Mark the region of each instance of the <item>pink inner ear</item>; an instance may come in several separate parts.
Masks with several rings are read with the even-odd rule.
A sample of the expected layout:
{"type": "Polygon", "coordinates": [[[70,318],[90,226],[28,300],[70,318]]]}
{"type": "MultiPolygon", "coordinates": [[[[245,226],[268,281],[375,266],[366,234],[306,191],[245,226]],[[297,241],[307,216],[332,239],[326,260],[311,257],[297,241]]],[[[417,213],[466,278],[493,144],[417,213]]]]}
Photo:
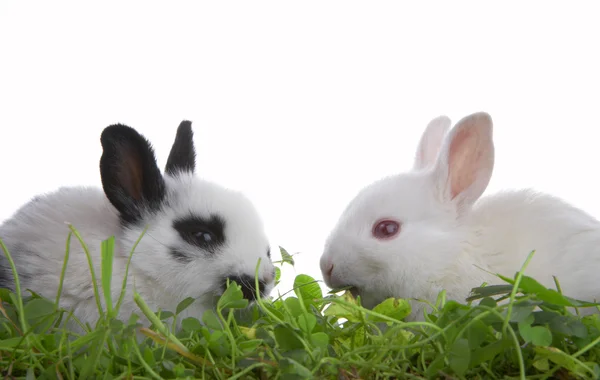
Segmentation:
{"type": "Polygon", "coordinates": [[[423,133],[418,147],[414,167],[420,169],[434,164],[436,160],[439,150],[440,150],[450,123],[449,119],[442,117],[438,117],[430,122],[423,133]]]}
{"type": "Polygon", "coordinates": [[[141,159],[138,154],[129,151],[125,153],[126,156],[122,158],[124,162],[123,167],[119,169],[118,173],[120,181],[127,192],[127,195],[139,201],[142,197],[142,188],[143,176],[141,159]]]}
{"type": "Polygon", "coordinates": [[[479,136],[476,129],[470,128],[465,128],[457,133],[454,137],[450,145],[448,162],[449,172],[449,179],[451,187],[451,199],[453,199],[471,186],[475,182],[477,175],[478,167],[482,154],[481,148],[479,142],[479,136]]]}

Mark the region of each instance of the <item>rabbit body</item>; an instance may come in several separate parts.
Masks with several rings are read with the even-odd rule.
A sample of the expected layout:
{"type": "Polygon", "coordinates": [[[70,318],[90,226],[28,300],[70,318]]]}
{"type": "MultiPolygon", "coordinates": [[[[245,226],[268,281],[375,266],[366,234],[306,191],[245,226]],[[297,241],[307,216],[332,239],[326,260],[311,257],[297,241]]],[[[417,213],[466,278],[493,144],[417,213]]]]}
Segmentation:
{"type": "MultiPolygon", "coordinates": [[[[479,199],[490,180],[494,156],[491,118],[486,113],[477,113],[463,119],[449,132],[450,120],[444,117],[434,119],[423,134],[417,153],[414,170],[380,179],[362,189],[343,212],[328,238],[320,262],[324,280],[330,288],[353,286],[353,292],[360,295],[364,306],[371,307],[390,297],[425,300],[434,303],[440,291],[445,289],[447,298],[463,302],[473,288],[485,283],[502,284],[502,280],[487,271],[510,277],[520,270],[530,252],[536,251],[524,272],[547,287],[555,288],[553,276],[557,276],[562,290],[566,295],[586,301],[600,300],[600,282],[597,274],[600,269],[600,223],[590,215],[556,197],[528,189],[501,192],[479,199]]],[[[411,300],[412,312],[408,320],[421,320],[427,303],[411,300]]],[[[585,313],[594,312],[593,307],[580,310],[585,313]]]]}
{"type": "MultiPolygon", "coordinates": [[[[118,125],[104,135],[101,168],[104,190],[91,187],[63,187],[54,192],[35,197],[0,226],[0,236],[14,260],[23,293],[28,288],[52,300],[56,297],[64,261],[70,223],[79,232],[91,255],[102,306],[106,310],[101,285],[101,241],[114,235],[115,241],[111,295],[114,306],[120,296],[129,255],[135,244],[147,227],[133,254],[127,277],[126,293],[119,313],[120,320],[127,321],[133,311],[146,320],[133,299],[133,289],[137,291],[154,312],[159,309],[174,312],[179,302],[188,297],[196,299],[178,318],[178,328],[182,319],[190,315],[200,320],[205,309],[212,308],[225,287],[228,278],[242,285],[245,296],[253,300],[254,274],[260,257],[259,277],[262,296],[268,295],[274,286],[274,268],[270,260],[269,244],[259,215],[250,201],[240,193],[194,176],[195,158],[190,122],[183,122],[180,127],[163,176],[158,172],[151,145],[131,128],[118,125]]],[[[61,306],[72,310],[81,322],[93,325],[99,316],[87,257],[78,239],[72,235],[68,262],[60,300],[61,306]]],[[[12,272],[7,259],[0,257],[0,287],[14,288],[12,272]]]]}

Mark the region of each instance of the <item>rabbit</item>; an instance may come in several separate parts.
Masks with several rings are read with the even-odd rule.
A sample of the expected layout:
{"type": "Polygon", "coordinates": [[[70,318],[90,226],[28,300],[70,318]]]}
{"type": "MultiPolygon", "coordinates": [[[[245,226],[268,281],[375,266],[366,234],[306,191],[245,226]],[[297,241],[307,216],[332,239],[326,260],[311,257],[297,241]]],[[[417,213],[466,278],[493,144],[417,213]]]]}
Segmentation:
{"type": "MultiPolygon", "coordinates": [[[[69,222],[79,231],[91,254],[102,305],[106,311],[100,280],[101,240],[115,236],[113,275],[111,286],[113,305],[118,301],[131,249],[148,225],[147,230],[134,251],[127,279],[127,291],[117,318],[126,323],[133,311],[148,323],[132,297],[134,287],[151,309],[175,312],[178,304],[189,296],[195,300],[178,318],[177,329],[181,328],[181,320],[190,316],[201,320],[204,311],[213,308],[226,287],[227,279],[241,285],[244,297],[251,302],[255,301],[255,272],[260,258],[258,272],[261,297],[267,298],[274,287],[275,267],[271,261],[270,246],[261,217],[249,199],[239,192],[196,177],[195,172],[196,157],[191,122],[184,119],[177,129],[176,136],[166,163],[163,175],[157,165],[153,148],[148,140],[131,127],[121,124],[110,125],[103,130],[100,137],[102,152],[99,165],[102,187],[62,187],[54,192],[37,196],[20,208],[0,226],[0,237],[14,259],[23,292],[28,289],[52,300],[56,297],[65,254],[69,222]]],[[[60,301],[62,307],[73,312],[80,321],[93,326],[99,316],[93,289],[88,261],[80,242],[73,236],[71,240],[70,254],[60,301]]],[[[3,253],[0,258],[0,286],[14,291],[14,279],[8,262],[3,253]]],[[[68,327],[77,330],[77,326],[72,323],[68,327]]]]}
{"type": "MultiPolygon", "coordinates": [[[[349,287],[354,297],[360,296],[363,306],[370,309],[390,297],[407,299],[411,305],[412,311],[405,321],[423,321],[425,311],[433,311],[425,301],[435,304],[439,291],[446,290],[446,300],[465,302],[472,289],[483,284],[505,284],[502,279],[485,271],[511,277],[519,271],[530,253],[535,252],[524,273],[548,288],[556,288],[553,276],[557,277],[564,295],[590,302],[600,298],[600,222],[585,212],[554,196],[528,189],[503,191],[480,198],[489,184],[494,164],[493,124],[491,116],[485,112],[477,112],[463,118],[450,130],[451,122],[447,116],[440,116],[430,121],[422,134],[411,170],[379,179],[361,189],[348,204],[325,240],[320,260],[320,267],[324,282],[329,288],[349,287]]],[[[595,307],[580,308],[583,315],[598,312],[595,307]]]]}

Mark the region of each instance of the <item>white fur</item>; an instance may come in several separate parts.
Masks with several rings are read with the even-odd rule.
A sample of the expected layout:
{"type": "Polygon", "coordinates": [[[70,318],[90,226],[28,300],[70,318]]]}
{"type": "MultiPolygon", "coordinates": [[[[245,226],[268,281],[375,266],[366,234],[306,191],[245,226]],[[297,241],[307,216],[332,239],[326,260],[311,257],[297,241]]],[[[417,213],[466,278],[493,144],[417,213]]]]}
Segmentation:
{"type": "MultiPolygon", "coordinates": [[[[565,295],[588,301],[600,300],[600,282],[597,277],[600,266],[600,223],[589,215],[555,197],[530,190],[506,191],[477,200],[486,187],[492,172],[493,160],[492,123],[488,114],[478,113],[462,119],[442,140],[425,136],[421,140],[413,171],[383,178],[365,187],[349,204],[328,237],[320,264],[326,284],[331,288],[355,285],[366,307],[372,307],[389,297],[415,298],[434,302],[439,292],[445,288],[448,298],[463,302],[473,288],[483,283],[500,284],[502,280],[476,267],[511,277],[518,271],[531,251],[537,251],[525,272],[547,287],[555,288],[553,276],[557,276],[565,295]],[[392,240],[377,240],[371,233],[374,222],[383,218],[401,221],[401,232],[392,240]],[[470,131],[472,139],[460,149],[455,138],[461,132],[470,131]],[[422,144],[438,141],[439,155],[431,153],[431,148],[422,144]],[[420,157],[430,157],[429,162],[419,162],[420,157]],[[458,192],[451,192],[453,183],[459,188],[458,192]],[[426,156],[418,153],[423,150],[430,152],[426,156]]],[[[422,319],[425,303],[412,301],[413,311],[408,320],[422,319]]]]}
{"type": "MultiPolygon", "coordinates": [[[[178,318],[179,322],[188,315],[200,319],[205,310],[214,306],[215,299],[220,293],[218,288],[226,275],[243,274],[254,276],[256,266],[260,257],[259,277],[267,282],[266,293],[270,293],[274,284],[274,268],[266,252],[269,245],[260,217],[251,202],[240,193],[195,177],[190,173],[182,172],[176,176],[164,175],[167,191],[166,202],[163,208],[143,222],[150,226],[134,252],[127,281],[127,291],[119,316],[125,322],[133,311],[143,318],[142,314],[132,297],[133,285],[153,311],[160,309],[175,312],[177,304],[187,297],[196,298],[195,302],[178,318]],[[226,221],[226,243],[213,258],[202,254],[196,248],[186,243],[171,226],[175,217],[191,213],[207,216],[214,211],[226,221]],[[183,265],[172,258],[167,247],[176,247],[196,255],[192,262],[183,265]]],[[[66,240],[69,232],[68,222],[79,231],[91,254],[103,306],[105,308],[101,285],[100,251],[101,241],[115,235],[115,255],[113,269],[112,293],[113,305],[118,300],[130,251],[143,230],[144,226],[122,229],[119,223],[118,213],[100,188],[73,187],[59,189],[52,193],[39,196],[22,207],[0,227],[0,236],[13,256],[20,278],[23,291],[28,288],[53,300],[56,296],[65,253],[66,240]]],[[[91,283],[90,271],[86,256],[77,238],[72,236],[70,254],[60,305],[71,310],[82,322],[94,325],[99,315],[91,283]]],[[[5,272],[9,263],[2,258],[5,272]]]]}

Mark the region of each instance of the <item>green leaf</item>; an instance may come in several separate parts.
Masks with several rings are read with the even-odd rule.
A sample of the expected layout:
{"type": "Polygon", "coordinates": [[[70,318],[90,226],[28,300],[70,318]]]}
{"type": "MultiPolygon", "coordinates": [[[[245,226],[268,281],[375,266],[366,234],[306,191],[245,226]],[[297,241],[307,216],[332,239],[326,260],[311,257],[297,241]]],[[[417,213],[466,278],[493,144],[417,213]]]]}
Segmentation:
{"type": "Polygon", "coordinates": [[[96,367],[98,363],[98,360],[102,354],[106,337],[104,328],[99,328],[94,331],[95,334],[94,338],[96,338],[91,342],[89,350],[87,352],[87,356],[86,360],[83,365],[81,373],[81,378],[90,378],[96,367]]]}
{"type": "Polygon", "coordinates": [[[0,339],[0,349],[13,348],[17,347],[20,344],[26,344],[26,340],[22,337],[11,337],[13,338],[4,339],[0,339]]]}
{"type": "Polygon", "coordinates": [[[546,347],[538,346],[533,349],[540,358],[545,358],[549,359],[553,363],[563,367],[571,372],[579,375],[584,378],[589,378],[589,372],[579,364],[577,359],[564,352],[557,348],[553,347],[546,347]]]}
{"type": "Polygon", "coordinates": [[[241,290],[241,286],[234,281],[229,283],[229,285],[218,301],[217,306],[219,309],[223,309],[227,308],[232,309],[240,309],[244,308],[248,306],[248,300],[243,297],[243,293],[241,290]]]}
{"type": "Polygon", "coordinates": [[[143,350],[143,357],[144,361],[150,365],[150,366],[154,366],[156,362],[152,351],[149,347],[145,347],[143,350]]]}
{"type": "Polygon", "coordinates": [[[535,306],[528,306],[530,305],[522,306],[516,306],[516,304],[513,308],[510,320],[512,322],[517,322],[517,323],[525,320],[531,316],[533,312],[533,310],[535,306]]]}
{"type": "Polygon", "coordinates": [[[281,269],[279,267],[275,267],[275,283],[279,283],[281,278],[281,269]]]}
{"type": "MultiPolygon", "coordinates": [[[[515,279],[514,278],[510,278],[505,276],[498,273],[495,274],[495,275],[504,281],[512,285],[516,284],[515,283],[515,279]]],[[[514,277],[516,278],[517,274],[516,272],[514,277]]]]}
{"type": "Polygon", "coordinates": [[[552,342],[552,334],[550,330],[544,326],[533,326],[530,332],[531,342],[537,346],[550,346],[552,342]]]}
{"type": "MultiPolygon", "coordinates": [[[[411,306],[408,300],[396,298],[388,298],[373,308],[373,312],[375,312],[400,321],[411,313],[411,306]]],[[[386,320],[376,316],[368,314],[368,319],[372,321],[379,322],[385,322],[386,320]]]]}
{"type": "Polygon", "coordinates": [[[471,295],[465,300],[468,302],[481,298],[491,297],[491,296],[508,294],[513,290],[513,285],[488,285],[488,286],[473,288],[471,291],[471,295]]]}
{"type": "Polygon", "coordinates": [[[179,363],[174,366],[173,371],[176,377],[179,378],[183,377],[185,372],[185,368],[182,363],[179,363]]]}
{"type": "Polygon", "coordinates": [[[174,316],[174,315],[172,312],[168,311],[164,311],[160,310],[162,311],[156,313],[157,317],[158,317],[163,321],[174,316]]]}
{"type": "Polygon", "coordinates": [[[448,300],[444,305],[444,306],[441,310],[441,312],[438,316],[439,318],[436,323],[439,326],[444,326],[461,317],[470,309],[470,307],[453,300],[448,300]]]}
{"type": "Polygon", "coordinates": [[[225,357],[229,355],[231,351],[231,346],[226,334],[221,331],[213,331],[210,335],[208,340],[209,342],[208,346],[213,353],[220,357],[225,357]]]}
{"type": "Polygon", "coordinates": [[[294,334],[292,330],[288,327],[284,325],[277,325],[274,329],[274,333],[276,341],[280,348],[285,351],[302,348],[304,347],[302,343],[294,334]]]}
{"type": "Polygon", "coordinates": [[[541,358],[533,361],[532,365],[537,369],[542,372],[545,372],[549,370],[550,368],[549,362],[547,358],[541,358]]]}
{"type": "MultiPolygon", "coordinates": [[[[10,296],[11,291],[9,289],[5,288],[0,288],[0,299],[2,302],[6,302],[10,304],[12,304],[10,296]]],[[[0,251],[1,253],[1,248],[0,251]]]]}
{"type": "Polygon", "coordinates": [[[341,299],[349,303],[355,307],[345,305],[340,303],[333,303],[328,306],[325,310],[323,314],[326,316],[332,316],[338,318],[342,318],[346,319],[351,322],[358,322],[362,320],[358,306],[355,299],[352,297],[351,293],[347,291],[341,296],[336,296],[335,299],[341,299]]]}
{"type": "Polygon", "coordinates": [[[111,331],[111,334],[116,334],[120,332],[124,329],[125,325],[124,324],[121,320],[115,319],[111,319],[109,322],[109,327],[111,331]]]}
{"type": "Polygon", "coordinates": [[[28,302],[24,307],[24,313],[28,320],[35,320],[41,317],[47,316],[55,312],[55,306],[53,302],[45,298],[35,298],[28,302]]]}
{"type": "Polygon", "coordinates": [[[256,328],[250,328],[243,326],[238,326],[238,329],[239,327],[241,333],[249,339],[251,340],[256,338],[256,334],[257,330],[256,328]]]}
{"type": "Polygon", "coordinates": [[[470,353],[469,344],[467,340],[462,338],[455,341],[450,348],[449,357],[449,363],[452,370],[457,374],[461,376],[465,374],[469,367],[470,357],[470,353]]]}
{"type": "Polygon", "coordinates": [[[186,317],[188,318],[183,319],[181,323],[182,323],[182,329],[187,332],[191,332],[198,331],[202,328],[202,326],[199,320],[195,318],[191,317],[186,317]]]}
{"type": "Polygon", "coordinates": [[[504,340],[499,340],[484,346],[476,350],[471,353],[471,365],[475,367],[480,365],[481,363],[486,362],[493,360],[496,356],[504,352],[508,349],[512,347],[513,342],[507,339],[502,339],[504,340]]]}
{"type": "Polygon", "coordinates": [[[497,303],[496,300],[490,297],[485,297],[484,299],[483,297],[479,303],[479,305],[489,308],[493,308],[492,309],[497,307],[497,303]]]}
{"type": "Polygon", "coordinates": [[[571,316],[563,315],[557,313],[544,311],[535,312],[535,320],[536,324],[547,324],[549,329],[554,333],[563,334],[570,337],[586,338],[588,335],[588,331],[584,323],[579,318],[571,316]]]}
{"type": "Polygon", "coordinates": [[[534,322],[534,318],[533,314],[531,314],[525,318],[518,323],[518,329],[521,336],[524,340],[526,342],[531,342],[533,338],[531,333],[532,327],[532,323],[534,322]]]}
{"type": "Polygon", "coordinates": [[[308,275],[304,274],[300,274],[295,277],[294,284],[294,291],[298,297],[301,297],[305,305],[314,304],[314,299],[321,299],[323,296],[322,291],[319,285],[315,279],[308,275]]]}
{"type": "Polygon", "coordinates": [[[600,303],[593,303],[576,300],[565,296],[555,290],[547,288],[531,277],[523,275],[523,276],[519,285],[519,289],[526,294],[535,294],[537,298],[544,301],[558,306],[575,307],[591,306],[600,305],[600,303]]]}
{"type": "Polygon", "coordinates": [[[434,358],[428,366],[426,370],[425,371],[425,378],[436,378],[436,375],[440,376],[439,375],[439,371],[443,369],[445,364],[444,361],[445,357],[442,355],[438,355],[434,357],[434,358]]]}
{"type": "Polygon", "coordinates": [[[284,247],[279,246],[280,251],[282,258],[283,263],[287,263],[294,267],[295,264],[293,257],[283,248],[284,247]]]}
{"type": "Polygon", "coordinates": [[[195,299],[191,297],[187,297],[178,304],[176,308],[176,312],[177,316],[179,314],[190,306],[195,300],[195,299]]]}
{"type": "Polygon", "coordinates": [[[303,314],[299,316],[298,316],[297,320],[298,324],[302,330],[303,329],[306,333],[311,333],[315,326],[316,326],[317,320],[315,316],[311,314],[303,314]]]}
{"type": "Polygon", "coordinates": [[[295,297],[288,297],[283,301],[285,305],[289,310],[289,312],[291,316],[296,317],[303,314],[305,312],[304,311],[301,306],[300,303],[299,299],[295,297]]]}
{"type": "Polygon", "coordinates": [[[249,300],[244,298],[242,299],[233,301],[223,305],[223,309],[242,309],[246,308],[249,304],[249,300]]]}
{"type": "Polygon", "coordinates": [[[486,337],[488,332],[488,326],[480,320],[473,320],[469,325],[466,332],[467,338],[469,345],[470,349],[477,349],[486,341],[486,337]]]}
{"type": "Polygon", "coordinates": [[[204,323],[204,325],[212,329],[217,330],[222,330],[223,328],[222,324],[217,315],[212,309],[208,309],[203,313],[202,320],[204,323]]]}
{"type": "Polygon", "coordinates": [[[317,332],[311,335],[311,340],[313,344],[314,345],[321,348],[325,349],[329,343],[329,338],[327,334],[323,332],[317,332]]]}
{"type": "Polygon", "coordinates": [[[537,346],[549,346],[552,342],[552,333],[547,327],[543,326],[531,326],[534,321],[534,315],[530,314],[524,319],[518,323],[519,331],[523,339],[527,342],[531,342],[537,346]]]}
{"type": "MultiPolygon", "coordinates": [[[[114,356],[113,359],[114,359],[114,363],[117,364],[125,366],[127,366],[131,363],[135,363],[133,364],[138,365],[140,364],[135,361],[130,361],[126,359],[121,356],[114,356]]],[[[106,358],[101,358],[100,361],[103,362],[103,366],[106,361],[106,358]]]]}
{"type": "Polygon", "coordinates": [[[251,353],[255,351],[256,351],[257,347],[263,342],[261,339],[255,339],[251,340],[248,340],[240,343],[238,346],[243,353],[247,354],[251,353]]]}
{"type": "Polygon", "coordinates": [[[307,368],[298,362],[290,358],[286,357],[279,361],[279,366],[282,374],[281,379],[287,380],[304,379],[309,379],[314,377],[311,371],[307,368]]]}

